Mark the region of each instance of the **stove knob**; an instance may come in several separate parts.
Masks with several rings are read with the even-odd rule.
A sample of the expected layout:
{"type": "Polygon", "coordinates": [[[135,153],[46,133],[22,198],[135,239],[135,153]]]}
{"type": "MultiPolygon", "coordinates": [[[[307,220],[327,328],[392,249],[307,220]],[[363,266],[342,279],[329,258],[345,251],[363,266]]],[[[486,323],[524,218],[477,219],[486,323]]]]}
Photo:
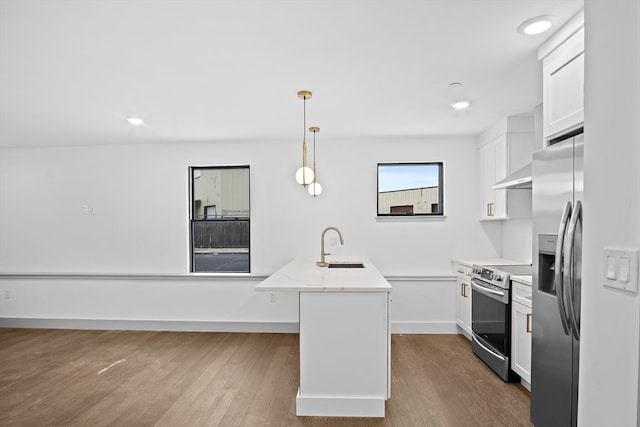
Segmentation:
{"type": "Polygon", "coordinates": [[[495,280],[497,281],[501,281],[503,280],[502,276],[498,275],[496,275],[495,280]]]}

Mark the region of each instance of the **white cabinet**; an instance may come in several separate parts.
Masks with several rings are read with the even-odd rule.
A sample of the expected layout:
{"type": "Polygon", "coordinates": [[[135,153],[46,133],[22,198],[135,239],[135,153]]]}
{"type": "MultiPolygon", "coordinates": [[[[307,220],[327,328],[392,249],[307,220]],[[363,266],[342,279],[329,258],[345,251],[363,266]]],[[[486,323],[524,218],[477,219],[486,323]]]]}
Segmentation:
{"type": "Polygon", "coordinates": [[[507,176],[507,158],[508,154],[507,143],[507,135],[503,134],[494,140],[480,148],[479,152],[482,189],[481,217],[484,219],[505,219],[507,215],[507,198],[506,189],[494,190],[491,188],[494,184],[503,179],[507,176]]]}
{"type": "Polygon", "coordinates": [[[534,115],[514,116],[502,119],[480,136],[478,152],[480,176],[481,199],[479,215],[481,220],[501,220],[520,217],[530,217],[530,205],[523,207],[519,204],[510,203],[511,193],[505,189],[492,189],[493,185],[505,178],[511,173],[531,162],[531,155],[534,149],[535,142],[534,135],[534,115]]]}
{"type": "Polygon", "coordinates": [[[530,390],[531,384],[531,339],[532,309],[531,298],[532,290],[531,286],[520,282],[512,281],[511,345],[511,369],[521,376],[523,386],[530,390]]]}
{"type": "Polygon", "coordinates": [[[470,339],[471,337],[471,284],[470,279],[471,267],[458,263],[454,263],[454,267],[457,278],[456,305],[456,323],[466,337],[470,339]]]}
{"type": "Polygon", "coordinates": [[[385,402],[390,396],[390,373],[389,292],[313,292],[300,292],[300,385],[296,399],[296,415],[304,416],[385,417],[385,402]]]}
{"type": "Polygon", "coordinates": [[[539,53],[539,58],[543,60],[543,133],[546,141],[582,126],[584,121],[584,15],[577,15],[572,21],[568,22],[566,26],[560,29],[557,34],[541,47],[539,53]]]}

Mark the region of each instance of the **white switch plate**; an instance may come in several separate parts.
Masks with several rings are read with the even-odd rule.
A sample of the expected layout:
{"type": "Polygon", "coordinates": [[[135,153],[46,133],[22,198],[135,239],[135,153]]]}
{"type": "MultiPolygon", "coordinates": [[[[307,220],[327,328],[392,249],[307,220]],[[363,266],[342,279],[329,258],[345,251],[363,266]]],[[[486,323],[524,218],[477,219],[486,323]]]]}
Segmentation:
{"type": "Polygon", "coordinates": [[[638,257],[639,251],[635,249],[604,248],[604,286],[624,290],[629,292],[638,293],[638,257]]]}

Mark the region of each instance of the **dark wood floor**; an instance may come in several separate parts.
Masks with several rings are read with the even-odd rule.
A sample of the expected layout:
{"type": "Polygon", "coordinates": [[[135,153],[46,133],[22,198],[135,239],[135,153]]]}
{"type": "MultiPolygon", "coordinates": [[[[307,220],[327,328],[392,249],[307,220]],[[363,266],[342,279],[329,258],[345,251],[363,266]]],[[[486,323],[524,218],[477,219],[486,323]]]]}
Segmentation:
{"type": "Polygon", "coordinates": [[[347,426],[406,427],[421,426],[529,426],[529,393],[518,384],[505,384],[471,353],[469,341],[459,335],[392,335],[392,396],[386,405],[385,419],[304,417],[295,417],[295,396],[299,380],[299,357],[298,336],[294,334],[257,334],[58,330],[0,329],[0,426],[287,426],[330,427],[347,426]]]}

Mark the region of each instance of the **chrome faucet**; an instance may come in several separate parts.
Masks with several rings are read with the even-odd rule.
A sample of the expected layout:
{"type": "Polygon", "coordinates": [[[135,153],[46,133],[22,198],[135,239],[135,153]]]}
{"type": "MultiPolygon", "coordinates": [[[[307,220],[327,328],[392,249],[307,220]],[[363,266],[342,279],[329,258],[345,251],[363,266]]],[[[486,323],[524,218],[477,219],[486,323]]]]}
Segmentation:
{"type": "Polygon", "coordinates": [[[325,252],[325,234],[330,230],[334,230],[337,232],[340,239],[340,244],[344,246],[344,241],[342,236],[339,230],[335,227],[327,227],[327,228],[323,230],[321,237],[321,260],[317,262],[316,263],[317,266],[322,267],[326,267],[329,265],[325,260],[325,256],[331,254],[325,252]]]}

